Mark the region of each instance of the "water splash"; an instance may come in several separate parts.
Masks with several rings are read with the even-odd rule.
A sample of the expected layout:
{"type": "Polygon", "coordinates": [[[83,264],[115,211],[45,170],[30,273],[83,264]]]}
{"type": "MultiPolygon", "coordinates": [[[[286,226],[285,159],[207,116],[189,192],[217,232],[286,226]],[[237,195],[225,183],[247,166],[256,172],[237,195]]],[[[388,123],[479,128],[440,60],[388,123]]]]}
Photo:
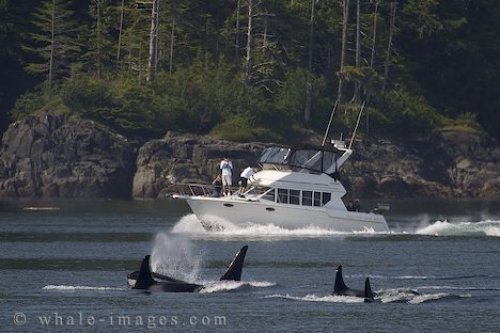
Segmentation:
{"type": "Polygon", "coordinates": [[[201,255],[195,255],[192,248],[190,241],[181,235],[169,235],[165,233],[159,233],[155,236],[154,245],[151,256],[151,268],[154,272],[169,276],[173,278],[189,282],[193,282],[198,280],[202,259],[201,255]]]}
{"type": "MultiPolygon", "coordinates": [[[[399,303],[418,304],[431,301],[471,297],[470,295],[453,295],[446,293],[420,294],[413,290],[400,288],[401,289],[391,289],[379,292],[379,293],[375,299],[376,302],[387,303],[399,303]]],[[[364,298],[347,296],[336,296],[332,295],[320,296],[313,294],[308,294],[304,296],[295,296],[288,294],[274,294],[264,297],[267,298],[281,298],[296,301],[315,302],[338,303],[364,303],[364,298]]]]}
{"type": "Polygon", "coordinates": [[[42,290],[47,290],[68,291],[119,291],[126,290],[126,288],[109,287],[91,286],[83,286],[61,285],[47,285],[42,288],[42,290]]]}
{"type": "Polygon", "coordinates": [[[213,282],[206,283],[202,289],[201,289],[200,293],[211,293],[224,292],[249,288],[266,288],[271,287],[277,284],[273,282],[263,281],[211,281],[213,282]]]}
{"type": "Polygon", "coordinates": [[[214,217],[208,222],[219,227],[207,231],[194,214],[190,214],[183,217],[170,231],[174,234],[180,234],[192,236],[199,236],[204,238],[211,237],[238,237],[262,239],[293,238],[345,237],[361,237],[370,236],[379,237],[410,236],[418,235],[478,237],[500,237],[500,221],[488,220],[477,222],[450,222],[446,220],[431,222],[428,216],[424,215],[419,217],[419,222],[403,229],[400,224],[388,232],[376,232],[372,229],[366,229],[362,231],[348,232],[341,232],[331,229],[312,225],[300,228],[292,229],[285,228],[272,224],[265,225],[249,223],[242,225],[236,225],[224,220],[214,217]]]}
{"type": "Polygon", "coordinates": [[[232,237],[236,236],[241,237],[272,238],[281,237],[318,237],[333,236],[358,235],[367,235],[376,234],[373,229],[369,228],[362,231],[358,231],[351,233],[345,232],[341,232],[331,229],[324,228],[312,225],[300,228],[292,229],[285,228],[271,224],[262,225],[260,224],[249,223],[242,225],[235,225],[230,222],[216,218],[209,219],[209,223],[218,227],[208,231],[202,227],[201,223],[193,213],[182,218],[170,231],[174,234],[186,234],[198,236],[232,237]]]}
{"type": "Polygon", "coordinates": [[[272,294],[274,295],[269,295],[264,298],[279,298],[297,301],[316,302],[339,303],[364,303],[364,298],[345,296],[335,296],[331,295],[325,296],[318,296],[314,294],[308,294],[304,296],[295,296],[288,294],[283,295],[281,294],[272,294]]]}
{"type": "Polygon", "coordinates": [[[483,236],[496,237],[500,237],[500,221],[492,221],[490,220],[478,222],[463,222],[453,223],[446,221],[437,221],[429,225],[416,230],[415,234],[421,235],[444,236],[460,236],[479,237],[483,236]]]}
{"type": "Polygon", "coordinates": [[[207,233],[203,227],[200,222],[197,218],[195,214],[190,214],[182,217],[173,227],[171,231],[172,234],[200,234],[207,233]]]}

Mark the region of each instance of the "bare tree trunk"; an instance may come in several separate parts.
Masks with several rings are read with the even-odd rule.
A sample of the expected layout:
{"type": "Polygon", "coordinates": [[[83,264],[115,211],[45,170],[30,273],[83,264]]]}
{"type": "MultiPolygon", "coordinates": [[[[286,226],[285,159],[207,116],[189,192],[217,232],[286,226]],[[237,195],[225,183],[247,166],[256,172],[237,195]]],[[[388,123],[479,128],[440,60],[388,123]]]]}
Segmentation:
{"type": "Polygon", "coordinates": [[[118,63],[120,61],[121,53],[121,48],[123,31],[124,15],[124,4],[125,0],[122,0],[121,5],[120,23],[119,30],[118,43],[117,48],[117,52],[116,59],[118,63]]]}
{"type": "Polygon", "coordinates": [[[345,63],[346,48],[347,40],[348,21],[349,15],[349,0],[343,0],[343,17],[342,40],[342,46],[341,53],[340,68],[339,72],[340,74],[339,79],[337,96],[337,100],[336,104],[340,103],[342,99],[342,95],[343,79],[342,77],[344,69],[345,63]]]}
{"type": "Polygon", "coordinates": [[[170,50],[169,67],[169,71],[170,75],[172,73],[173,65],[173,54],[174,50],[175,34],[175,18],[172,18],[171,38],[170,41],[170,50]]]}
{"type": "Polygon", "coordinates": [[[143,76],[142,69],[143,65],[142,64],[142,52],[143,48],[142,47],[143,45],[142,38],[139,42],[139,48],[138,67],[138,85],[141,86],[142,86],[142,74],[143,76]]]}
{"type": "Polygon", "coordinates": [[[252,37],[252,27],[253,5],[253,0],[248,0],[248,18],[247,35],[246,58],[245,82],[246,87],[250,86],[251,74],[251,67],[252,37]]]}
{"type": "Polygon", "coordinates": [[[52,1],[51,23],[51,33],[50,54],[49,62],[48,77],[48,87],[49,91],[50,91],[52,87],[53,73],[54,64],[55,46],[55,0],[52,1]]]}
{"type": "Polygon", "coordinates": [[[376,48],[375,50],[376,45],[377,29],[377,22],[378,12],[379,0],[375,0],[374,16],[373,25],[373,32],[372,41],[371,54],[370,65],[373,70],[375,57],[376,48]]]}
{"type": "Polygon", "coordinates": [[[158,37],[158,22],[159,14],[158,16],[159,4],[160,0],[153,0],[152,6],[151,29],[150,36],[149,55],[148,72],[149,70],[148,77],[148,81],[154,81],[156,75],[157,69],[157,59],[158,37]]]}
{"type": "MultiPolygon", "coordinates": [[[[372,44],[371,49],[370,66],[373,71],[374,69],[374,65],[376,50],[377,31],[378,23],[377,25],[378,13],[378,9],[380,1],[381,0],[375,0],[375,4],[373,16],[374,16],[373,21],[373,27],[372,44]]],[[[369,109],[368,107],[366,114],[366,128],[365,130],[367,135],[369,135],[370,128],[369,126],[370,118],[370,114],[369,109]]]]}
{"type": "Polygon", "coordinates": [[[323,139],[322,145],[325,145],[328,138],[333,119],[339,104],[341,103],[342,96],[342,92],[343,80],[342,78],[345,61],[346,46],[347,38],[348,18],[349,16],[349,0],[343,0],[343,18],[342,41],[341,60],[339,74],[340,72],[338,86],[337,97],[331,112],[329,120],[323,139]]]}
{"type": "Polygon", "coordinates": [[[101,40],[102,36],[101,31],[101,0],[96,0],[96,72],[97,80],[101,80],[101,46],[102,42],[101,40]]]}
{"type": "Polygon", "coordinates": [[[268,27],[268,22],[269,14],[267,10],[267,6],[264,5],[265,14],[264,15],[264,24],[263,41],[263,45],[262,45],[264,54],[266,51],[267,45],[268,27]]]}
{"type": "MultiPolygon", "coordinates": [[[[355,63],[356,69],[360,70],[360,60],[361,56],[360,41],[360,28],[361,30],[360,23],[360,0],[357,0],[356,7],[356,48],[355,63]]],[[[353,98],[356,103],[359,103],[360,99],[361,90],[360,83],[357,79],[355,85],[354,95],[353,98]]]]}
{"type": "Polygon", "coordinates": [[[309,39],[308,62],[308,74],[306,84],[306,97],[304,113],[304,119],[307,124],[310,120],[312,100],[312,85],[311,81],[312,67],[313,56],[314,38],[314,26],[315,4],[315,0],[311,0],[311,10],[309,32],[309,39]]]}
{"type": "Polygon", "coordinates": [[[390,6],[390,22],[389,37],[386,57],[384,67],[384,77],[382,89],[382,92],[385,92],[386,86],[387,86],[390,66],[391,56],[392,46],[392,42],[395,26],[395,20],[397,4],[396,2],[392,2],[390,6]]]}
{"type": "Polygon", "coordinates": [[[240,35],[239,37],[240,29],[240,8],[241,8],[240,4],[240,0],[237,0],[236,18],[235,35],[235,60],[238,65],[239,63],[239,58],[240,40],[240,35]]]}

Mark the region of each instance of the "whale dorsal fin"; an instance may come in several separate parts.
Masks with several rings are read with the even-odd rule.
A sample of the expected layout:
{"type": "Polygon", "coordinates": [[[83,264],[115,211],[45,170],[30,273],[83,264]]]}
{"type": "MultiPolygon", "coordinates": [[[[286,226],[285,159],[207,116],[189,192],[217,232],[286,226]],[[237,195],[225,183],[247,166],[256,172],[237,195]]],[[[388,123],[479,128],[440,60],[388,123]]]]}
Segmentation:
{"type": "Polygon", "coordinates": [[[364,296],[364,301],[366,302],[370,302],[374,300],[374,295],[372,291],[369,278],[367,277],[365,281],[364,296]]]}
{"type": "Polygon", "coordinates": [[[342,272],[342,267],[340,264],[337,269],[334,287],[334,291],[333,294],[340,294],[350,289],[345,285],[342,272]]]}
{"type": "Polygon", "coordinates": [[[141,264],[141,265],[135,286],[132,288],[137,289],[146,289],[148,288],[155,283],[155,282],[152,276],[150,268],[150,255],[146,255],[143,260],[141,264]]]}
{"type": "Polygon", "coordinates": [[[226,280],[240,281],[245,258],[248,249],[248,245],[244,245],[238,252],[233,259],[228,268],[224,274],[220,279],[221,281],[226,280]]]}

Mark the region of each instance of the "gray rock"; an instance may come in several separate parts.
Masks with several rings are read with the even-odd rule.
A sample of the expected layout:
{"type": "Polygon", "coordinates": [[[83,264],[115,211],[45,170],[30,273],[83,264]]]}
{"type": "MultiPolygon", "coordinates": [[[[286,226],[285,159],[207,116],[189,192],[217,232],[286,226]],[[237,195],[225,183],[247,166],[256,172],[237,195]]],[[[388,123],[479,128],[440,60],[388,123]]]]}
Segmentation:
{"type": "Polygon", "coordinates": [[[0,153],[0,197],[53,197],[76,198],[105,197],[130,197],[132,180],[135,169],[135,148],[123,138],[97,126],[91,121],[69,121],[63,116],[54,116],[49,113],[37,116],[31,116],[22,121],[11,124],[3,137],[0,153]]]}
{"type": "Polygon", "coordinates": [[[212,139],[207,137],[188,135],[176,135],[172,133],[168,133],[163,139],[149,141],[140,148],[137,159],[137,171],[133,180],[132,195],[137,198],[153,198],[162,197],[178,190],[177,184],[183,184],[196,183],[209,184],[214,176],[220,172],[219,167],[220,161],[227,156],[232,160],[234,168],[233,173],[233,184],[236,184],[240,171],[249,165],[253,165],[266,145],[261,143],[244,144],[212,139]]]}
{"type": "MultiPolygon", "coordinates": [[[[249,165],[254,165],[267,143],[237,143],[214,139],[207,136],[181,135],[170,132],[163,138],[144,143],[139,149],[123,137],[98,126],[91,121],[70,121],[64,117],[46,114],[30,117],[11,125],[4,135],[0,149],[0,197],[121,197],[154,198],[163,197],[179,190],[178,184],[200,183],[208,184],[219,171],[220,160],[227,156],[234,162],[233,179],[235,185],[240,171],[249,165]]],[[[374,197],[391,198],[432,197],[498,197],[500,192],[500,147],[494,140],[475,133],[453,132],[437,132],[427,139],[395,144],[387,141],[357,141],[354,145],[354,154],[341,170],[341,179],[349,194],[346,199],[374,197]]]]}

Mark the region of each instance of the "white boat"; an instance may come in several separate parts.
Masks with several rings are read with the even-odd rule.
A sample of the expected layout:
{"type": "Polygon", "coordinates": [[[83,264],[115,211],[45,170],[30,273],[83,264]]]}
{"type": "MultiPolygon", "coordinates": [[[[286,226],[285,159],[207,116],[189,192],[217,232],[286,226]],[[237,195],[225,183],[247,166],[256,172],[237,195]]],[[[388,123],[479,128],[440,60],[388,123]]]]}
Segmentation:
{"type": "Polygon", "coordinates": [[[189,194],[175,194],[174,198],[185,199],[193,212],[206,229],[221,228],[224,220],[239,226],[253,224],[271,224],[290,229],[314,226],[331,229],[342,232],[369,231],[381,232],[388,231],[387,220],[375,209],[366,213],[356,206],[346,207],[342,199],[347,192],[339,180],[338,171],[352,153],[351,149],[346,148],[343,142],[338,141],[331,145],[316,147],[292,147],[276,146],[265,149],[258,162],[262,169],[253,175],[248,189],[243,194],[238,191],[229,196],[211,197],[211,186],[188,184],[189,194]]]}

